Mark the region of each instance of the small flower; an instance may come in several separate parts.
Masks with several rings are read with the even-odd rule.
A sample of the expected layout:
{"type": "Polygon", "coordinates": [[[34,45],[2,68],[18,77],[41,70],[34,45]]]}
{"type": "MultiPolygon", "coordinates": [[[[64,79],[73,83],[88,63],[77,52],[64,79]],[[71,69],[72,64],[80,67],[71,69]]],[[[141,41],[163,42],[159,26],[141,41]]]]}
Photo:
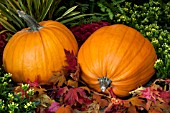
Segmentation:
{"type": "Polygon", "coordinates": [[[12,113],[14,113],[14,110],[19,108],[18,107],[19,104],[13,102],[9,104],[8,103],[8,107],[12,113]]]}
{"type": "Polygon", "coordinates": [[[25,91],[29,88],[29,84],[22,84],[22,86],[21,86],[24,91],[25,91]]]}
{"type": "Polygon", "coordinates": [[[8,93],[8,98],[9,100],[13,100],[14,99],[14,95],[10,93],[8,93]]]}
{"type": "Polygon", "coordinates": [[[34,94],[34,90],[35,89],[31,88],[27,91],[27,93],[29,96],[33,96],[34,94]]]}

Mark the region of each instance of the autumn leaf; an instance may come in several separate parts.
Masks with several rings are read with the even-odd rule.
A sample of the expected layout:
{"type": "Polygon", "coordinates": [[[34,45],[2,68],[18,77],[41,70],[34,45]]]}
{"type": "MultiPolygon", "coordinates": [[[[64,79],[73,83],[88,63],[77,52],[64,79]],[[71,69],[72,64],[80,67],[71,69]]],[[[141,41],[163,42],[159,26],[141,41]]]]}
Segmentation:
{"type": "Polygon", "coordinates": [[[16,86],[14,89],[14,94],[22,93],[21,94],[22,98],[26,97],[26,91],[25,91],[20,87],[22,86],[16,86]]]}
{"type": "Polygon", "coordinates": [[[151,109],[151,111],[150,109],[148,113],[162,113],[164,112],[160,112],[160,111],[155,109],[151,109]]]}
{"type": "Polygon", "coordinates": [[[110,103],[106,109],[105,108],[104,113],[126,113],[126,109],[128,109],[126,107],[120,104],[110,103]]]}
{"type": "Polygon", "coordinates": [[[64,70],[60,70],[62,71],[52,72],[55,74],[49,79],[48,83],[58,84],[56,85],[59,87],[60,87],[65,83],[66,85],[66,77],[65,76],[66,74],[64,70]]]}
{"type": "MultiPolygon", "coordinates": [[[[99,113],[100,107],[97,101],[94,101],[94,102],[90,104],[88,108],[85,112],[86,113],[99,113]]],[[[81,112],[80,111],[80,113],[81,113],[81,112]]]]}
{"type": "Polygon", "coordinates": [[[88,92],[90,94],[91,91],[90,90],[87,86],[80,86],[79,88],[83,89],[83,90],[88,92]]]}
{"type": "Polygon", "coordinates": [[[157,98],[158,100],[163,102],[163,101],[160,97],[160,92],[163,91],[162,87],[158,86],[160,85],[152,84],[151,86],[146,88],[143,90],[141,90],[141,94],[140,97],[143,98],[147,98],[145,99],[150,100],[156,102],[157,98]]]}
{"type": "Polygon", "coordinates": [[[94,100],[99,104],[100,108],[103,108],[109,105],[109,101],[106,99],[102,99],[101,95],[98,95],[94,93],[92,99],[93,97],[93,101],[94,100]]]}
{"type": "Polygon", "coordinates": [[[60,103],[56,102],[53,102],[48,109],[49,112],[55,112],[61,107],[60,103]]]}
{"type": "Polygon", "coordinates": [[[72,106],[78,104],[76,103],[82,104],[86,104],[86,105],[90,104],[90,100],[86,95],[85,91],[83,89],[79,88],[70,88],[68,92],[67,93],[64,98],[64,102],[68,105],[72,106]]]}
{"type": "Polygon", "coordinates": [[[79,63],[76,67],[76,69],[75,73],[70,73],[71,78],[76,81],[80,80],[79,79],[80,74],[80,70],[79,63]]]}
{"type": "Polygon", "coordinates": [[[159,101],[156,101],[156,104],[152,102],[153,103],[152,108],[156,109],[157,110],[162,111],[162,113],[170,113],[170,107],[169,103],[163,103],[159,101]]]}
{"type": "Polygon", "coordinates": [[[136,96],[134,97],[133,97],[127,100],[129,102],[131,102],[129,103],[133,106],[141,106],[145,108],[146,103],[145,100],[136,96]]]}
{"type": "Polygon", "coordinates": [[[113,91],[112,87],[111,86],[108,90],[109,94],[112,98],[116,98],[116,96],[113,91]]]}
{"type": "Polygon", "coordinates": [[[73,113],[73,110],[70,105],[65,105],[67,106],[63,105],[60,107],[59,107],[55,113],[73,113]]]}
{"type": "Polygon", "coordinates": [[[35,100],[35,101],[39,101],[41,106],[45,108],[47,108],[49,104],[50,106],[54,101],[54,100],[50,98],[47,94],[40,94],[42,95],[38,95],[35,100]]]}
{"type": "Polygon", "coordinates": [[[127,111],[127,113],[138,113],[135,106],[130,106],[127,111]]]}
{"type": "Polygon", "coordinates": [[[30,87],[38,87],[39,85],[39,81],[38,83],[39,79],[38,81],[38,75],[37,77],[32,83],[29,78],[27,81],[27,83],[28,83],[30,87]]]}
{"type": "Polygon", "coordinates": [[[40,88],[34,87],[33,86],[34,92],[38,92],[38,94],[44,94],[47,90],[45,88],[41,88],[40,86],[40,88]]]}
{"type": "Polygon", "coordinates": [[[76,88],[78,87],[78,82],[70,79],[67,81],[67,86],[70,86],[76,88]]]}
{"type": "Polygon", "coordinates": [[[163,102],[170,103],[170,91],[163,91],[161,92],[160,93],[160,97],[165,101],[163,102]]]}
{"type": "Polygon", "coordinates": [[[67,94],[65,93],[69,90],[67,86],[60,88],[59,89],[57,92],[57,98],[60,98],[58,97],[65,95],[63,94],[67,94]]]}
{"type": "Polygon", "coordinates": [[[71,52],[65,49],[64,50],[66,56],[66,60],[65,60],[68,64],[68,66],[64,66],[64,67],[67,71],[74,72],[78,69],[76,68],[77,64],[77,59],[72,50],[72,52],[71,52]]]}
{"type": "Polygon", "coordinates": [[[170,84],[170,79],[166,79],[165,82],[170,84]]]}

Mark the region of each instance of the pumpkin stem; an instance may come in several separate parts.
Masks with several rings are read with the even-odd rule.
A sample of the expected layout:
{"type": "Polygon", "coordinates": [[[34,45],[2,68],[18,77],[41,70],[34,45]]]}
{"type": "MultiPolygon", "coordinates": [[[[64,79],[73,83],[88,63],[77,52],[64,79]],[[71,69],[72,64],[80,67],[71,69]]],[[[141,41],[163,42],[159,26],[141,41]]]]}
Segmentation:
{"type": "Polygon", "coordinates": [[[30,31],[37,31],[43,27],[39,25],[34,18],[33,18],[29,15],[22,11],[18,10],[17,12],[18,12],[19,17],[23,18],[26,22],[29,27],[30,27],[30,31]]]}
{"type": "Polygon", "coordinates": [[[109,84],[110,85],[112,81],[106,77],[102,77],[104,78],[98,78],[99,84],[100,82],[100,87],[103,93],[107,88],[108,86],[109,88],[109,84]]]}

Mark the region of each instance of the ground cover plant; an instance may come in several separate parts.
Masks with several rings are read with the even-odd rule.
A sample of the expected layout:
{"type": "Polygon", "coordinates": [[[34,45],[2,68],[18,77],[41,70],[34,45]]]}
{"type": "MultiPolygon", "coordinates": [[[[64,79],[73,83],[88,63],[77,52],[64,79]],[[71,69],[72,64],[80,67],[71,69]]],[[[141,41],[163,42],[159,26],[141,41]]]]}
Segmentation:
{"type": "MultiPolygon", "coordinates": [[[[47,11],[42,11],[42,16],[38,17],[37,15],[34,16],[36,20],[51,19],[55,20],[57,19],[69,27],[77,40],[79,47],[86,41],[86,39],[98,29],[104,26],[119,23],[127,25],[132,27],[139,31],[146,38],[153,44],[157,55],[157,60],[154,66],[156,72],[148,83],[128,93],[131,95],[124,98],[117,97],[113,92],[112,87],[108,88],[108,95],[96,92],[88,87],[86,83],[81,78],[81,74],[82,74],[80,66],[77,61],[77,56],[72,51],[64,50],[66,57],[65,61],[68,65],[63,67],[60,71],[55,71],[53,76],[48,81],[48,85],[40,84],[40,81],[38,77],[33,81],[27,78],[26,83],[15,83],[12,79],[10,74],[5,71],[3,65],[0,69],[0,112],[21,113],[21,112],[28,113],[60,113],[64,112],[69,113],[142,113],[170,113],[170,38],[170,27],[168,23],[170,22],[170,1],[154,1],[154,0],[139,2],[132,0],[110,0],[108,1],[100,0],[96,3],[95,0],[91,0],[84,2],[73,0],[69,3],[73,5],[68,5],[66,0],[61,4],[59,0],[56,4],[53,0],[49,0],[49,5],[43,5],[47,11]],[[57,4],[62,7],[56,11],[53,5],[57,4]],[[55,12],[53,11],[60,12],[53,17],[50,12],[55,12]],[[89,13],[88,17],[85,13],[89,13]]],[[[17,16],[16,12],[12,11],[10,7],[10,14],[14,14],[17,21],[11,20],[12,16],[5,17],[4,13],[1,11],[7,6],[0,2],[1,16],[0,21],[2,25],[0,35],[0,43],[1,58],[3,53],[3,50],[10,37],[18,30],[23,29],[18,25],[14,25],[18,22],[21,22],[17,16]],[[8,24],[5,23],[7,20],[8,24]]],[[[26,2],[11,0],[6,1],[11,4],[15,4],[12,6],[18,8],[23,8],[22,4],[30,4],[26,2]]],[[[34,9],[24,9],[33,15],[35,14],[30,11],[36,10],[34,9]]],[[[36,2],[32,2],[32,3],[36,9],[36,2]]],[[[25,27],[26,23],[22,23],[23,27],[25,27]]]]}

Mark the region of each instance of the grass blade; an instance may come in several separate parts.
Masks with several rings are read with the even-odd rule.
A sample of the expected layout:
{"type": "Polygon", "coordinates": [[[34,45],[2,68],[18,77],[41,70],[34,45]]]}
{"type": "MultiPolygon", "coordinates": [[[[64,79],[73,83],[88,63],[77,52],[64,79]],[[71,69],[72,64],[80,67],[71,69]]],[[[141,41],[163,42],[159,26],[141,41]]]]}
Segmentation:
{"type": "Polygon", "coordinates": [[[1,16],[6,16],[8,20],[14,22],[17,26],[18,24],[15,20],[14,15],[13,17],[8,9],[7,11],[7,7],[6,7],[2,4],[0,2],[0,8],[1,12],[3,15],[1,16]]]}
{"type": "Polygon", "coordinates": [[[62,21],[59,21],[64,24],[74,20],[79,19],[86,16],[91,16],[95,14],[81,14],[83,15],[79,15],[68,19],[66,19],[62,21]]]}
{"type": "Polygon", "coordinates": [[[7,0],[8,3],[9,3],[9,5],[7,4],[8,6],[7,7],[10,7],[11,6],[15,10],[21,9],[21,7],[20,7],[19,3],[16,1],[15,0],[7,0]],[[9,6],[9,5],[11,5],[9,6]]]}
{"type": "Polygon", "coordinates": [[[19,28],[20,29],[21,29],[25,27],[24,21],[21,21],[23,20],[19,17],[17,12],[10,8],[8,9],[10,14],[15,18],[15,23],[19,28]]]}
{"type": "Polygon", "coordinates": [[[9,30],[2,30],[0,33],[1,34],[7,32],[9,30]]]}
{"type": "Polygon", "coordinates": [[[61,16],[63,17],[70,13],[75,9],[78,7],[76,6],[74,6],[70,8],[61,16]]]}
{"type": "Polygon", "coordinates": [[[0,22],[4,27],[5,28],[9,31],[13,32],[14,33],[18,32],[17,31],[12,25],[2,18],[0,18],[0,22]]]}
{"type": "Polygon", "coordinates": [[[80,14],[80,12],[76,11],[78,12],[71,12],[70,14],[66,15],[66,17],[70,17],[80,14]]]}
{"type": "Polygon", "coordinates": [[[37,20],[40,21],[44,20],[44,19],[48,12],[53,2],[53,0],[48,0],[48,2],[47,2],[45,7],[43,7],[42,13],[39,15],[41,15],[39,19],[37,20]]]}
{"type": "Polygon", "coordinates": [[[26,12],[26,8],[23,3],[23,0],[18,0],[19,4],[21,8],[20,10],[24,11],[25,12],[26,12]]]}
{"type": "MultiPolygon", "coordinates": [[[[34,18],[34,16],[32,10],[32,0],[25,0],[27,1],[27,5],[28,9],[27,11],[30,11],[28,13],[26,12],[28,14],[32,17],[34,18]]],[[[34,11],[34,13],[35,13],[35,12],[34,11]]]]}

